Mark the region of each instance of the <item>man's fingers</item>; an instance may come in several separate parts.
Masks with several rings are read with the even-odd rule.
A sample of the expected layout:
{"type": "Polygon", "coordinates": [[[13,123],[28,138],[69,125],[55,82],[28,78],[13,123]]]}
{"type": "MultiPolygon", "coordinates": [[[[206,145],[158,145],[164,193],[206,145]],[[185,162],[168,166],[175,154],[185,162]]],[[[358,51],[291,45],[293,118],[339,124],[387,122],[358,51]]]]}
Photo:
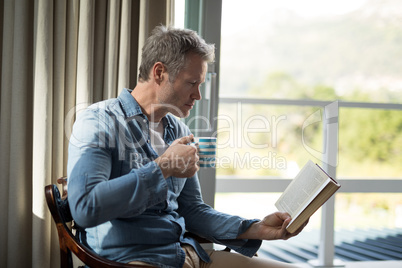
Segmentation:
{"type": "Polygon", "coordinates": [[[192,134],[188,135],[190,136],[186,136],[179,138],[181,139],[176,140],[177,142],[177,144],[187,144],[193,141],[194,135],[192,134]]]}
{"type": "Polygon", "coordinates": [[[279,212],[279,211],[275,213],[277,217],[283,221],[289,220],[291,216],[287,213],[285,212],[279,212]]]}

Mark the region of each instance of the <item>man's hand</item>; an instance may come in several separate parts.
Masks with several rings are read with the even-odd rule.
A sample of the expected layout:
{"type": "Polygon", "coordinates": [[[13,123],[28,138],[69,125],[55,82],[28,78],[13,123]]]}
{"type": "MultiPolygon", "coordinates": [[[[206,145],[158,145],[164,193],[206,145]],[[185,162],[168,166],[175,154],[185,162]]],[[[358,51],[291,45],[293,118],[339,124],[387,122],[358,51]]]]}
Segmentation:
{"type": "Polygon", "coordinates": [[[187,145],[189,143],[193,140],[193,134],[180,138],[174,141],[164,153],[154,161],[159,165],[161,170],[164,177],[174,176],[180,178],[185,178],[193,176],[197,172],[199,168],[197,164],[199,160],[196,147],[195,146],[187,145]]]}
{"type": "Polygon", "coordinates": [[[271,240],[282,239],[286,240],[290,238],[299,234],[307,224],[308,220],[294,233],[290,233],[286,230],[286,226],[290,223],[291,219],[289,214],[282,212],[276,212],[265,217],[262,221],[254,223],[242,234],[237,237],[240,239],[250,239],[271,240]]]}

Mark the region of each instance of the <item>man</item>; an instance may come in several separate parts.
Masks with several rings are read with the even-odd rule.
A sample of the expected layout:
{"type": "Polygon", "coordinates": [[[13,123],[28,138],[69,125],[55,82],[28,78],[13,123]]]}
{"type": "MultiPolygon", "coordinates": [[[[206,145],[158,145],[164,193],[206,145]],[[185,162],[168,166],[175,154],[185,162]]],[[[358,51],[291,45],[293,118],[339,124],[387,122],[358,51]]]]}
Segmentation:
{"type": "Polygon", "coordinates": [[[218,212],[203,202],[196,172],[198,158],[196,148],[189,144],[193,137],[189,130],[177,117],[187,117],[196,100],[201,100],[200,86],[205,80],[208,63],[214,60],[214,46],[207,44],[194,31],[173,29],[160,26],[155,28],[143,48],[138,84],[132,91],[124,89],[118,98],[97,103],[80,113],[74,125],[69,147],[68,178],[69,202],[72,215],[80,229],[79,234],[81,240],[94,251],[107,258],[121,262],[146,264],[163,267],[289,267],[284,264],[252,257],[258,249],[262,239],[287,239],[296,234],[287,233],[285,226],[291,221],[288,214],[277,212],[266,217],[262,220],[248,220],[218,212]],[[241,254],[218,251],[205,251],[194,239],[184,236],[186,229],[214,242],[226,245],[241,254]]]}

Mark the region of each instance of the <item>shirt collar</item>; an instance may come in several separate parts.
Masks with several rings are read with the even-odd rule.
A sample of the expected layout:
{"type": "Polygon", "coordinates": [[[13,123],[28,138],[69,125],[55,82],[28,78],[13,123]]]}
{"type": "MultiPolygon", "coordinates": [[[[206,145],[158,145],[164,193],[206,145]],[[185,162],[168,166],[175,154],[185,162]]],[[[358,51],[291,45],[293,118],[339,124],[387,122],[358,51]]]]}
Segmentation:
{"type": "MultiPolygon", "coordinates": [[[[146,118],[146,116],[144,115],[140,106],[133,96],[131,95],[132,89],[130,89],[124,88],[123,90],[118,97],[122,107],[122,109],[127,119],[138,115],[141,115],[146,118]]],[[[174,128],[173,120],[174,119],[169,116],[168,115],[164,117],[163,116],[162,120],[164,127],[174,128]]]]}
{"type": "Polygon", "coordinates": [[[129,118],[138,115],[143,114],[142,110],[138,103],[135,99],[131,94],[132,90],[130,89],[124,88],[123,90],[118,97],[122,107],[122,109],[126,117],[129,118]]]}

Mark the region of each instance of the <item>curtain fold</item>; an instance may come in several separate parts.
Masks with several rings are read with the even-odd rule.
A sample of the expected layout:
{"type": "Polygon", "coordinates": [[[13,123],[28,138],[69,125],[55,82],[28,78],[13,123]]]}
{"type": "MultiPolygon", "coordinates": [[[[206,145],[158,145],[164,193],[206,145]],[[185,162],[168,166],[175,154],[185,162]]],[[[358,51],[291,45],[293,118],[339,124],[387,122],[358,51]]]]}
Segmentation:
{"type": "Polygon", "coordinates": [[[103,77],[105,62],[105,43],[107,22],[108,6],[108,2],[104,0],[96,2],[95,11],[95,34],[94,41],[95,39],[94,48],[94,77],[93,86],[94,90],[93,101],[97,102],[104,99],[103,96],[103,87],[104,81],[103,77]]]}
{"type": "Polygon", "coordinates": [[[117,89],[119,94],[123,88],[130,88],[130,62],[129,60],[131,55],[130,51],[131,29],[131,14],[130,14],[132,7],[132,2],[128,0],[123,0],[122,3],[120,19],[120,36],[118,52],[119,50],[118,60],[118,71],[119,75],[117,78],[117,89]]]}
{"type": "Polygon", "coordinates": [[[103,99],[107,99],[115,97],[117,92],[116,86],[117,82],[118,50],[119,40],[118,38],[120,34],[119,30],[120,24],[119,16],[120,14],[120,1],[112,1],[109,2],[107,18],[107,26],[105,42],[105,49],[104,80],[103,95],[103,99]]]}
{"type": "Polygon", "coordinates": [[[2,213],[0,220],[0,267],[59,267],[59,252],[57,232],[44,199],[44,186],[56,182],[57,178],[66,175],[68,140],[76,113],[91,103],[118,96],[123,87],[133,88],[136,82],[139,40],[145,39],[149,32],[140,31],[140,17],[147,18],[142,26],[150,29],[159,24],[166,24],[166,13],[154,11],[166,9],[166,1],[150,1],[145,12],[140,12],[140,0],[6,0],[0,0],[1,40],[0,144],[0,209],[2,213]]]}
{"type": "Polygon", "coordinates": [[[93,97],[93,68],[92,61],[93,63],[94,25],[93,23],[94,19],[94,10],[95,5],[94,0],[88,0],[86,1],[80,1],[79,10],[78,40],[77,63],[77,69],[76,100],[76,104],[82,104],[86,105],[92,103],[93,97]]]}
{"type": "Polygon", "coordinates": [[[4,216],[0,217],[0,227],[4,230],[0,233],[0,260],[7,260],[8,249],[7,244],[8,236],[6,230],[8,230],[8,210],[9,188],[9,174],[10,158],[9,158],[11,149],[10,142],[10,137],[11,115],[11,109],[10,105],[11,101],[11,90],[2,90],[5,89],[10,89],[12,84],[12,71],[7,65],[12,62],[12,43],[14,4],[7,2],[3,2],[2,11],[4,25],[9,25],[6,29],[2,28],[3,35],[8,37],[5,41],[2,37],[2,60],[1,64],[2,68],[1,79],[1,87],[0,124],[0,130],[1,132],[0,139],[0,209],[4,216]],[[8,12],[4,12],[4,10],[8,10],[8,12]]]}
{"type": "MultiPolygon", "coordinates": [[[[66,1],[54,1],[54,26],[53,30],[54,34],[53,47],[53,89],[53,103],[52,112],[53,116],[52,139],[51,179],[49,183],[51,183],[61,174],[66,174],[66,168],[64,163],[64,159],[67,159],[67,152],[64,151],[64,144],[67,140],[64,134],[65,87],[66,79],[66,34],[67,26],[66,22],[67,16],[67,6],[66,1]]],[[[58,267],[60,262],[59,258],[57,230],[50,217],[46,217],[46,220],[50,222],[50,233],[48,234],[50,237],[50,250],[45,252],[49,253],[51,258],[44,258],[50,263],[50,267],[58,267]]]]}
{"type": "MultiPolygon", "coordinates": [[[[77,62],[78,40],[79,5],[79,1],[67,1],[66,6],[66,20],[62,22],[66,26],[65,38],[66,36],[65,51],[59,51],[59,53],[65,54],[65,70],[64,77],[65,81],[64,94],[64,139],[63,154],[64,171],[63,175],[65,175],[67,166],[66,161],[68,154],[68,140],[67,138],[71,132],[70,129],[74,121],[76,93],[77,73],[77,62]]],[[[56,176],[60,176],[60,174],[56,174],[56,176]]]]}
{"type": "Polygon", "coordinates": [[[52,168],[53,106],[53,37],[53,1],[48,0],[38,1],[35,6],[34,37],[34,77],[33,92],[34,96],[33,101],[34,105],[33,110],[33,156],[34,154],[32,168],[33,172],[32,181],[32,244],[32,262],[36,264],[36,267],[49,267],[51,263],[46,253],[51,252],[51,222],[49,217],[47,217],[47,204],[43,197],[43,190],[46,185],[51,183],[52,179],[52,168]]]}
{"type": "Polygon", "coordinates": [[[1,166],[0,174],[1,178],[1,206],[2,210],[1,222],[0,257],[8,261],[9,267],[24,267],[28,258],[29,262],[32,255],[30,250],[21,258],[21,245],[27,244],[26,237],[32,237],[32,149],[32,100],[33,70],[32,66],[33,58],[33,37],[32,33],[33,15],[29,10],[33,10],[33,3],[26,1],[6,1],[4,5],[3,42],[1,111],[0,122],[2,135],[0,140],[1,166]],[[3,92],[5,88],[8,92],[3,92]]]}

